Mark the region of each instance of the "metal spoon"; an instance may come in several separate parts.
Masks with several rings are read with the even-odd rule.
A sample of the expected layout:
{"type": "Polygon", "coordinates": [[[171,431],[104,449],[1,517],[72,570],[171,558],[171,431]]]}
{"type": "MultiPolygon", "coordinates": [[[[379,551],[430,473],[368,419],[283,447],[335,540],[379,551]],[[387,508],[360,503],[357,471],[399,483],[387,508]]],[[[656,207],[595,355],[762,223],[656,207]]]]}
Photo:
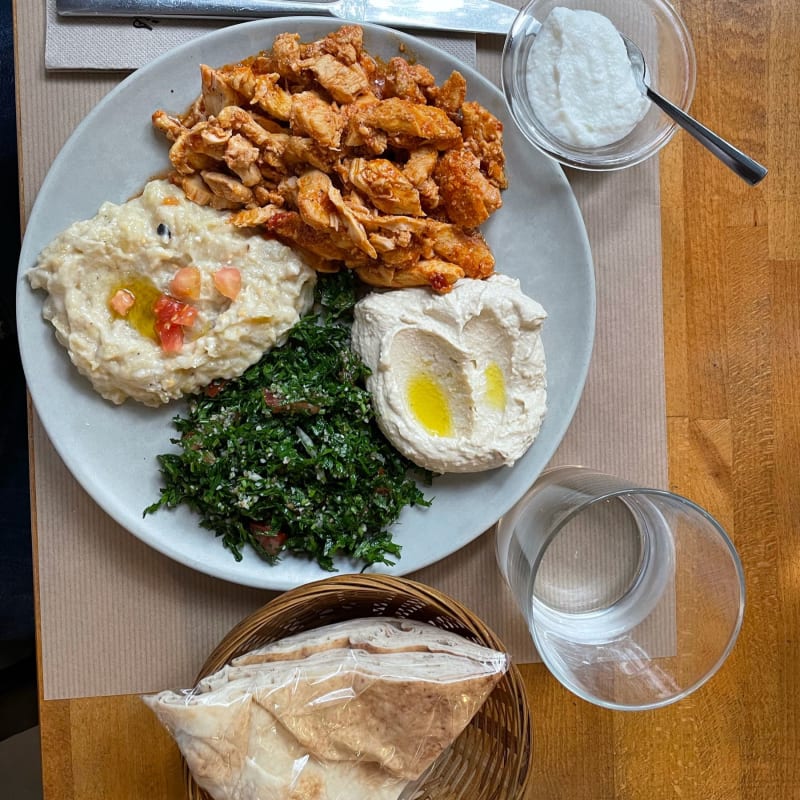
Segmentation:
{"type": "Polygon", "coordinates": [[[625,44],[635,77],[641,91],[666,114],[750,185],[755,185],[765,177],[767,169],[703,125],[652,89],[646,81],[646,63],[641,49],[628,38],[620,34],[625,44]]]}

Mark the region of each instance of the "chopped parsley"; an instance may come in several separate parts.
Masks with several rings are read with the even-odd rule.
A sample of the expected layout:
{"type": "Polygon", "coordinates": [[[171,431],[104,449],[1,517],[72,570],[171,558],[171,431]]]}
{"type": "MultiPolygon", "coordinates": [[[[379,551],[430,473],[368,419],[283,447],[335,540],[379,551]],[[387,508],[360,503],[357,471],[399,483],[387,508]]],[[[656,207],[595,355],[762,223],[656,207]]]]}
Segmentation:
{"type": "Polygon", "coordinates": [[[145,510],[145,514],[185,504],[200,516],[200,526],[213,531],[239,561],[247,544],[273,565],[284,551],[307,556],[327,570],[334,570],[333,556],[342,555],[367,564],[393,564],[401,549],[388,531],[406,505],[430,505],[412,476],[431,478],[398,453],[378,430],[364,381],[370,371],[350,348],[350,326],[356,295],[354,281],[347,269],[340,274],[320,276],[317,285],[317,310],[298,321],[283,346],[273,349],[237,379],[214,385],[188,399],[188,414],[172,419],[180,437],[171,439],[182,451],[157,456],[163,481],[160,499],[145,510]]]}

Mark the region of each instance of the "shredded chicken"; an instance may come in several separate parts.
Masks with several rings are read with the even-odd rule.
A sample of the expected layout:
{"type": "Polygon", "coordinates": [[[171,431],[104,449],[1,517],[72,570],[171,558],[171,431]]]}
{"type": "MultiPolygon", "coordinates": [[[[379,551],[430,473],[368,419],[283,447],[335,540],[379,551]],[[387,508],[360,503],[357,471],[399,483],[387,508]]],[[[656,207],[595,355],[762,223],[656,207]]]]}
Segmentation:
{"type": "Polygon", "coordinates": [[[455,223],[467,228],[476,227],[485,221],[502,203],[500,191],[480,170],[480,161],[469,149],[450,149],[439,159],[434,171],[434,180],[438,183],[444,207],[450,219],[455,223]]]}
{"type": "Polygon", "coordinates": [[[319,272],[353,269],[365,283],[386,288],[426,285],[445,293],[459,277],[486,278],[494,271],[494,258],[478,227],[502,205],[501,191],[507,187],[501,122],[485,108],[467,98],[467,82],[456,70],[439,85],[428,68],[398,56],[385,62],[372,57],[363,47],[363,30],[348,23],[317,41],[302,42],[298,34],[286,33],[275,37],[272,48],[223,67],[200,66],[200,95],[182,115],[159,109],[152,114],[153,127],[170,143],[171,179],[195,203],[230,210],[232,225],[257,229],[297,249],[319,272]]]}

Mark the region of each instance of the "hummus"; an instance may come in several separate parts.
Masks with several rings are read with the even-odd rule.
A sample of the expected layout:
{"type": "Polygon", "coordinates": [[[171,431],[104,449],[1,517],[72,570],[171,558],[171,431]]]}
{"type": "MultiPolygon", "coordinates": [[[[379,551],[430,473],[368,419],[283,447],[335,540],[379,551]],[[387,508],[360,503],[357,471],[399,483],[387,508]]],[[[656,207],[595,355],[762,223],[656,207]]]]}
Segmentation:
{"type": "Polygon", "coordinates": [[[417,465],[436,472],[475,472],[512,464],[524,454],[537,436],[546,410],[545,355],[540,333],[546,314],[541,305],[523,293],[517,280],[497,273],[486,280],[461,279],[447,295],[437,295],[422,287],[369,294],[356,305],[351,345],[372,371],[367,381],[379,427],[394,446],[417,465]]]}
{"type": "Polygon", "coordinates": [[[208,386],[213,380],[235,378],[281,340],[312,303],[316,273],[287,246],[227,223],[228,214],[187,201],[182,190],[162,179],[148,182],[141,195],[122,204],[104,203],[95,218],[74,223],[44,248],[35,267],[27,274],[31,287],[47,291],[42,315],[53,324],[58,341],[66,348],[73,363],[101,396],[119,405],[129,397],[153,407],[208,386]],[[170,292],[170,283],[185,266],[200,276],[197,298],[190,300],[196,319],[183,332],[184,340],[177,352],[166,352],[154,331],[153,300],[170,292]],[[223,295],[215,278],[221,269],[239,274],[240,287],[233,298],[223,295]],[[137,303],[125,317],[110,308],[111,299],[122,289],[137,303]]]}

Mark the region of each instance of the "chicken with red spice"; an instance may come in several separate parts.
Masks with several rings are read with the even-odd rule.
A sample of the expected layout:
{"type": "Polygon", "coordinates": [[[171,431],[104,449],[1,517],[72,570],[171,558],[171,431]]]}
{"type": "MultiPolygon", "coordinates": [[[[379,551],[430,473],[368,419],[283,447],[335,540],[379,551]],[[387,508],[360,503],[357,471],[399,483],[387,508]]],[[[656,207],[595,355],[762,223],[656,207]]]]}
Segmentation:
{"type": "Polygon", "coordinates": [[[502,206],[502,190],[507,187],[502,123],[480,104],[467,100],[467,81],[455,70],[439,86],[428,68],[398,55],[383,62],[366,51],[361,26],[344,25],[319,40],[303,43],[297,33],[276,36],[272,48],[220,68],[200,67],[201,93],[188,110],[174,115],[161,108],[153,113],[153,124],[170,142],[171,179],[195,203],[231,211],[230,223],[239,228],[256,228],[299,251],[311,266],[324,273],[353,268],[365,284],[389,288],[425,285],[444,293],[461,277],[483,279],[494,272],[494,257],[478,227],[502,206]]]}

